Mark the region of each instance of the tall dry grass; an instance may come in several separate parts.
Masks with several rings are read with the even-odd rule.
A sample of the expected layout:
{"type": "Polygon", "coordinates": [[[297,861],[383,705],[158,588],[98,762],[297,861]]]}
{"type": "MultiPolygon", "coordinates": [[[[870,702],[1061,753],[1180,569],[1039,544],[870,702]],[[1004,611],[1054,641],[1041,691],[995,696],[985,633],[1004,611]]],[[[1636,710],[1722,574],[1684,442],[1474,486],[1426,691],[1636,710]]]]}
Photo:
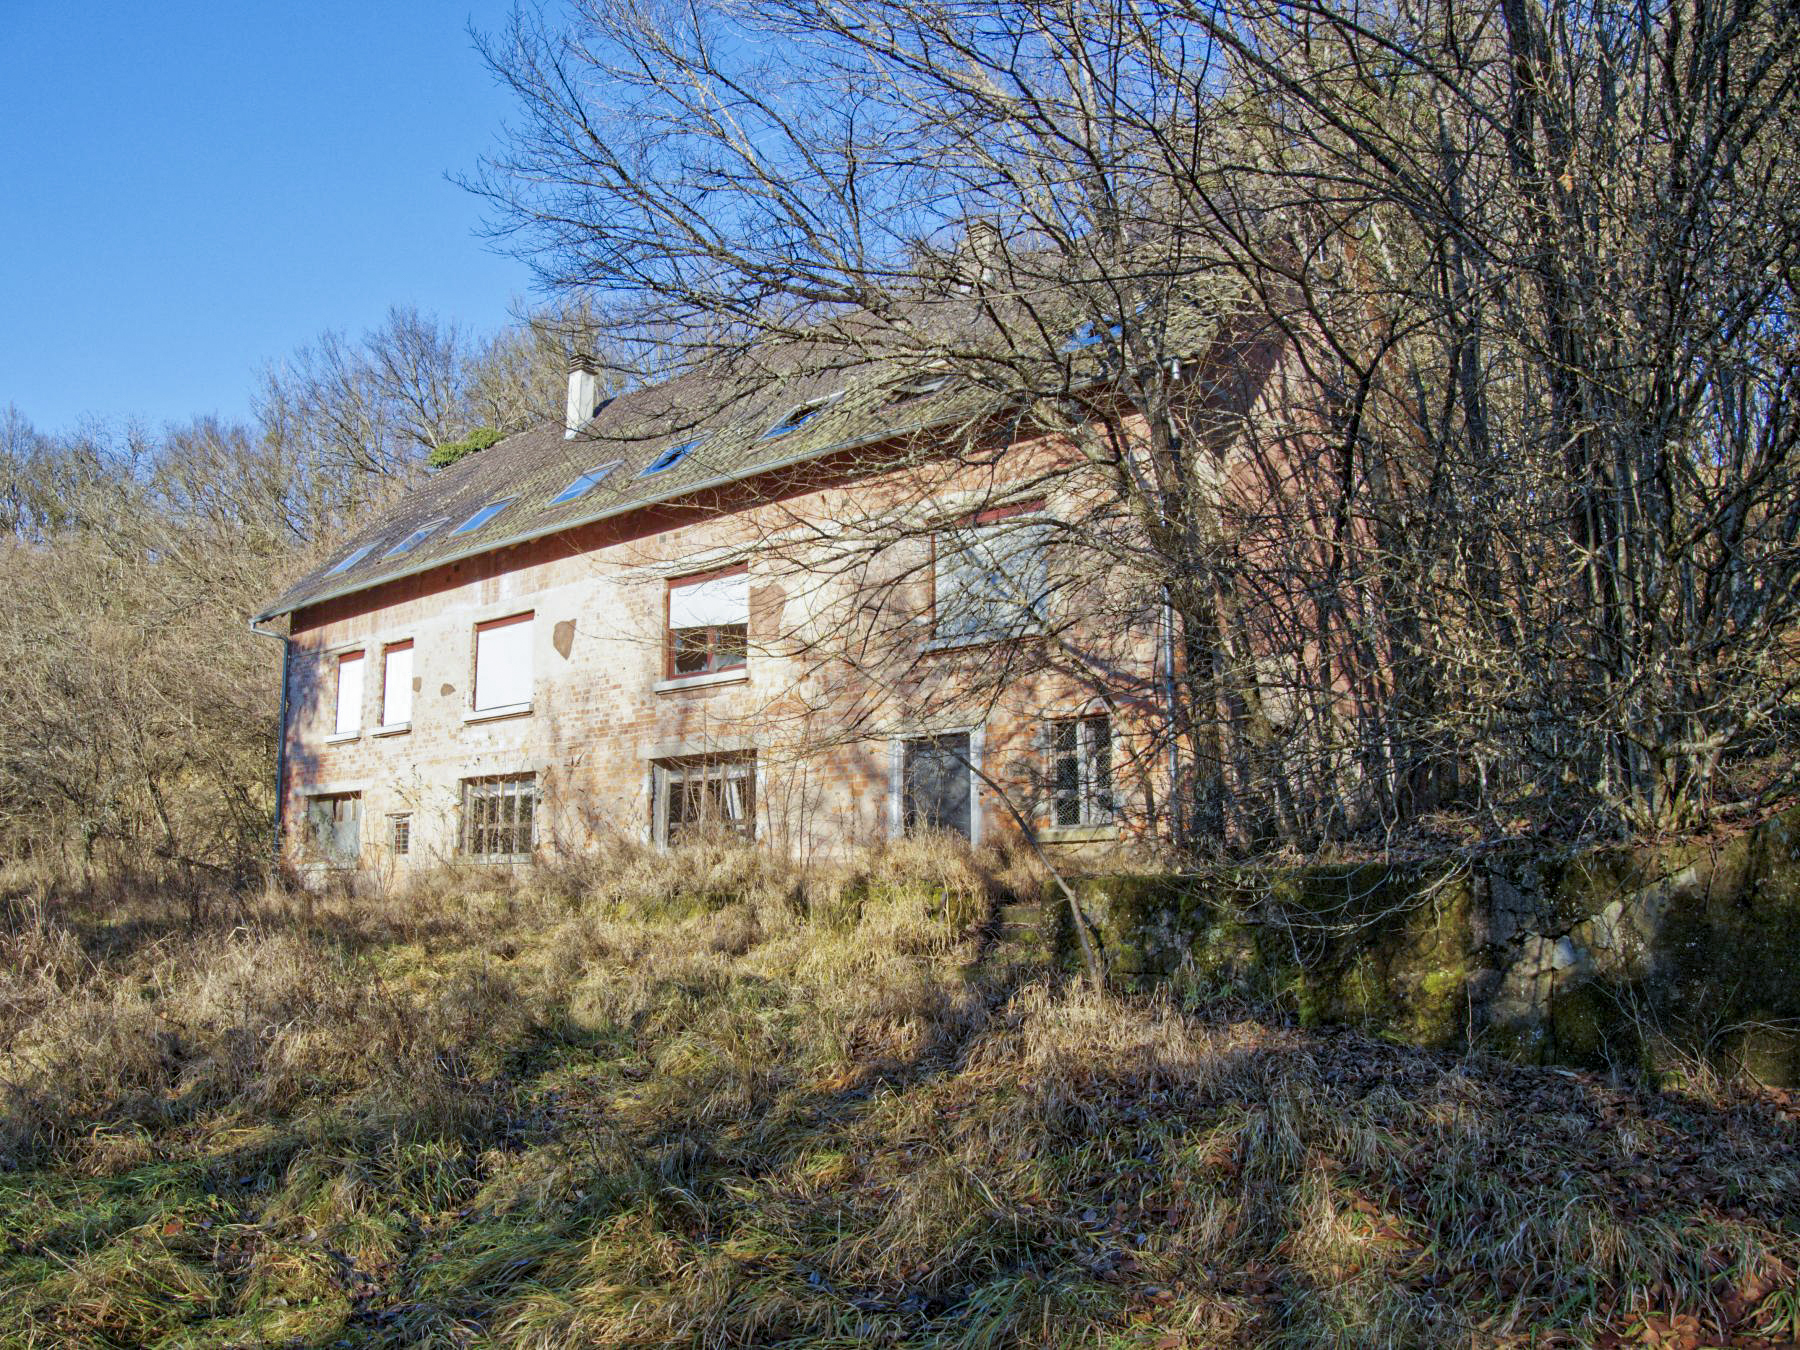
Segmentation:
{"type": "Polygon", "coordinates": [[[982,924],[994,900],[1039,884],[1022,862],[911,842],[838,867],[801,872],[753,849],[708,843],[666,858],[631,848],[523,875],[464,869],[383,894],[63,892],[43,879],[8,878],[0,924],[0,1295],[0,1345],[286,1344],[1131,1346],[1579,1344],[1691,1329],[1776,1343],[1800,1333],[1800,1146],[1781,1102],[1723,1086],[1711,1101],[1435,1055],[1184,1007],[1170,996],[1102,996],[992,940],[982,924]]]}

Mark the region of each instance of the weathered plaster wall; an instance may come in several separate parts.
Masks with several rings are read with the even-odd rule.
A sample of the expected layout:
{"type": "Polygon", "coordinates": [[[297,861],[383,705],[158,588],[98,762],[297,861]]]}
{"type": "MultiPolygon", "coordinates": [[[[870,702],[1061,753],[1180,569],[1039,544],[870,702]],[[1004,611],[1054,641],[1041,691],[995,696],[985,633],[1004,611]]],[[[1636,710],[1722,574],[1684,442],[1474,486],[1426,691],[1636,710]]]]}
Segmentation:
{"type": "Polygon", "coordinates": [[[1586,1064],[1623,1063],[1658,1069],[1692,1054],[1778,1084],[1800,1084],[1800,809],[1725,842],[1598,850],[1571,856],[1523,852],[1439,865],[1226,871],[1203,877],[1105,876],[1082,882],[1083,897],[1116,972],[1143,980],[1177,978],[1204,990],[1288,999],[1304,1021],[1350,1023],[1434,1046],[1476,1045],[1528,1060],[1586,1064]]]}

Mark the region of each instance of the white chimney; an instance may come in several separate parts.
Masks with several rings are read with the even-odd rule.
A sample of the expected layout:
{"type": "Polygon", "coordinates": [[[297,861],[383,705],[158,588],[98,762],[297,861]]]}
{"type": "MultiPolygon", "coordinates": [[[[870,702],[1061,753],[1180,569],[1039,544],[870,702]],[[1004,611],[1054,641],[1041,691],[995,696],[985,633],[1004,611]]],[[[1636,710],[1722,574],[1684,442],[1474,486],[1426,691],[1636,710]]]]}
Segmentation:
{"type": "Polygon", "coordinates": [[[569,370],[565,426],[565,439],[574,439],[601,404],[600,379],[589,356],[578,354],[572,357],[569,370]]]}

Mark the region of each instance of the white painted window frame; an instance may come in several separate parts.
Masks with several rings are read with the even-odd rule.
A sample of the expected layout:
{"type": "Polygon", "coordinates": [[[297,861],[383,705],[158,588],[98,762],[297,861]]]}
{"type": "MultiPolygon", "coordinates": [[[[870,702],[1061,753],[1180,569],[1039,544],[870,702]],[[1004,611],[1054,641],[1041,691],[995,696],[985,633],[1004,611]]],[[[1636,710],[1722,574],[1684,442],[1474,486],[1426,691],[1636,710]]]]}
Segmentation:
{"type": "Polygon", "coordinates": [[[895,840],[904,835],[904,780],[905,748],[909,743],[957,735],[967,735],[969,739],[970,847],[979,847],[984,833],[984,784],[979,771],[984,763],[985,729],[982,724],[913,729],[889,738],[888,793],[888,835],[895,840]]]}

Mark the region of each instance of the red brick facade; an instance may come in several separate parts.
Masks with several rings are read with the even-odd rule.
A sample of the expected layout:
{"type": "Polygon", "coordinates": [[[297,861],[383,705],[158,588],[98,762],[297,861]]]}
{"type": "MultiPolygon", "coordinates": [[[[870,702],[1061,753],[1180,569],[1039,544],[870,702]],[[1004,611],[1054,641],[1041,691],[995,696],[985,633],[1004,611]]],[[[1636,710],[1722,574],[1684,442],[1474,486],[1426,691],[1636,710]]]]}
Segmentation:
{"type": "MultiPolygon", "coordinates": [[[[1033,647],[1035,637],[924,648],[932,604],[930,531],[897,538],[884,551],[924,562],[883,601],[912,607],[874,629],[893,659],[845,659],[816,631],[823,600],[774,541],[802,524],[842,520],[850,493],[860,506],[918,490],[900,475],[830,479],[822,468],[812,484],[762,485],[631,513],[302,608],[292,614],[283,795],[284,846],[291,862],[320,857],[320,822],[354,813],[342,856],[370,869],[433,863],[469,851],[471,827],[509,829],[511,804],[469,805],[464,782],[532,776],[536,856],[579,851],[607,833],[647,839],[660,835],[657,768],[711,756],[754,762],[753,807],[757,837],[806,857],[839,852],[904,828],[909,737],[966,733],[968,756],[992,784],[973,776],[969,831],[979,843],[1017,830],[1002,790],[1052,847],[1112,848],[1122,835],[1141,838],[1158,814],[1155,756],[1148,753],[1161,640],[1153,623],[1102,635],[1121,687],[1102,691],[1033,647]],[[748,568],[748,657],[739,665],[672,679],[667,630],[671,581],[748,568]],[[529,702],[489,714],[473,706],[478,629],[529,613],[529,702]],[[1117,823],[1053,799],[1059,771],[1069,778],[1078,752],[1097,775],[1110,769],[1117,823]],[[410,642],[412,710],[405,726],[384,726],[384,652],[410,642]],[[363,653],[362,700],[336,735],[338,659],[363,653]],[[1101,712],[1110,722],[1093,732],[1053,732],[1051,722],[1101,712]],[[1110,760],[1096,761],[1088,738],[1111,731],[1110,760]]],[[[968,475],[960,505],[954,479],[935,483],[946,519],[995,501],[995,485],[1019,476],[1003,465],[968,475]]],[[[1054,518],[1060,506],[1053,488],[1028,505],[1054,518]]],[[[1009,453],[1042,461],[1043,447],[1009,453]]]]}

